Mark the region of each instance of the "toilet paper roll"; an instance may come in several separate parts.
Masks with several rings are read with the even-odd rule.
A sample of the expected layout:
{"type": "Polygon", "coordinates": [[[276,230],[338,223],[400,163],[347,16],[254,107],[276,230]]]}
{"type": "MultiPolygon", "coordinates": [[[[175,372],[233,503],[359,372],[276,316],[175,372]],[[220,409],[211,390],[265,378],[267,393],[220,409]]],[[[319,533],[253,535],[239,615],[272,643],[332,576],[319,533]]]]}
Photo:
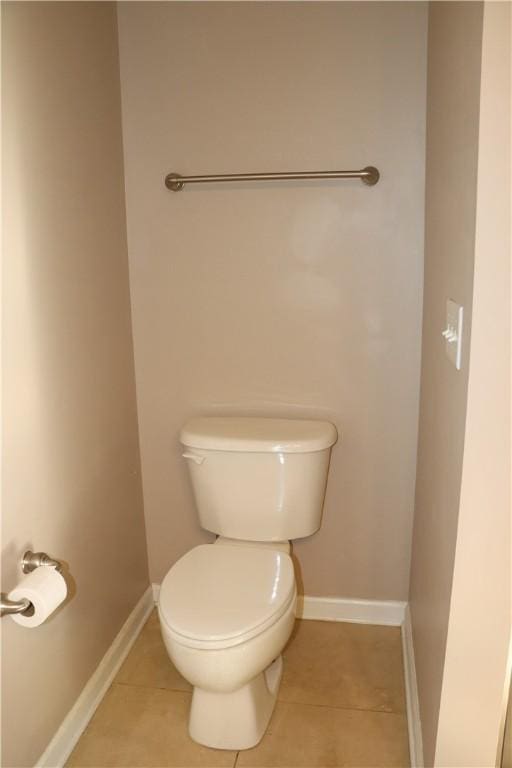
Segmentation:
{"type": "Polygon", "coordinates": [[[24,577],[16,587],[8,594],[8,598],[12,600],[28,599],[32,603],[34,610],[32,615],[11,614],[11,618],[20,625],[31,628],[41,625],[56,609],[65,599],[67,595],[67,585],[62,575],[53,567],[42,565],[24,577]]]}

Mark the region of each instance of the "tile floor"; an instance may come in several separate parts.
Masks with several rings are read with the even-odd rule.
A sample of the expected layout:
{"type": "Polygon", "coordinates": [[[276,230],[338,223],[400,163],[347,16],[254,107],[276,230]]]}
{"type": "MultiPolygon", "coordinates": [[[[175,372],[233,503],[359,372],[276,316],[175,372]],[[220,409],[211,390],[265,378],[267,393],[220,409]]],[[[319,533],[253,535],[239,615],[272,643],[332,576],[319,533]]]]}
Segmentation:
{"type": "Polygon", "coordinates": [[[239,768],[327,768],[333,766],[379,768],[408,766],[409,762],[400,634],[399,628],[315,621],[298,621],[291,639],[284,652],[284,672],[276,707],[265,736],[256,748],[240,752],[213,750],[195,744],[188,736],[187,725],[191,688],[170,662],[161,639],[157,615],[154,611],[68,761],[69,768],[172,768],[214,767],[239,768]]]}

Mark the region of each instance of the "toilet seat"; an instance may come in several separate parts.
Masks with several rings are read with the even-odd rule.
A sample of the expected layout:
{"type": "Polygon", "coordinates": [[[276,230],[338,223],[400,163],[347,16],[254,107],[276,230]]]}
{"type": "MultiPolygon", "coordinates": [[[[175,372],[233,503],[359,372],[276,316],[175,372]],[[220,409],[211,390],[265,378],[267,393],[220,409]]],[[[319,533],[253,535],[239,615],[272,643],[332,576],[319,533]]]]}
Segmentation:
{"type": "Polygon", "coordinates": [[[288,609],[296,594],[294,572],[291,558],[286,553],[266,548],[201,545],[189,551],[170,569],[162,584],[159,597],[159,612],[168,632],[175,641],[185,646],[207,650],[225,648],[241,644],[263,632],[277,621],[288,609]]]}

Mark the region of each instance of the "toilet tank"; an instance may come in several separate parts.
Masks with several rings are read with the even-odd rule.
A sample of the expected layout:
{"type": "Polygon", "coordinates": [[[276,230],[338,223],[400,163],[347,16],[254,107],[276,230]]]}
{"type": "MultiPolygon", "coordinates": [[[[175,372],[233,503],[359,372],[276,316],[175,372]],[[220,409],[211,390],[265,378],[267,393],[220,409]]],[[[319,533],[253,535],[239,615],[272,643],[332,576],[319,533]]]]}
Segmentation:
{"type": "Polygon", "coordinates": [[[337,438],[336,428],[330,422],[310,420],[227,417],[204,417],[190,420],[183,428],[180,437],[189,470],[201,527],[228,538],[261,541],[280,541],[310,536],[320,527],[331,449],[337,438]]]}

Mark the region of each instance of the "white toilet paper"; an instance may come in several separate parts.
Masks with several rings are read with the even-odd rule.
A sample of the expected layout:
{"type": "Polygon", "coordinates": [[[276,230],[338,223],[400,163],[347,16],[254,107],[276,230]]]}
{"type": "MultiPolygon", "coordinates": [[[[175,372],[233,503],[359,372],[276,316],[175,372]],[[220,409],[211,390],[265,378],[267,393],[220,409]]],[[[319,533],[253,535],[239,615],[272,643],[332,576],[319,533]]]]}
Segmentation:
{"type": "Polygon", "coordinates": [[[16,587],[8,594],[8,598],[12,600],[28,599],[34,607],[33,615],[11,614],[11,618],[17,623],[28,628],[39,626],[46,620],[67,597],[67,586],[63,577],[54,567],[42,565],[24,577],[16,587]]]}

